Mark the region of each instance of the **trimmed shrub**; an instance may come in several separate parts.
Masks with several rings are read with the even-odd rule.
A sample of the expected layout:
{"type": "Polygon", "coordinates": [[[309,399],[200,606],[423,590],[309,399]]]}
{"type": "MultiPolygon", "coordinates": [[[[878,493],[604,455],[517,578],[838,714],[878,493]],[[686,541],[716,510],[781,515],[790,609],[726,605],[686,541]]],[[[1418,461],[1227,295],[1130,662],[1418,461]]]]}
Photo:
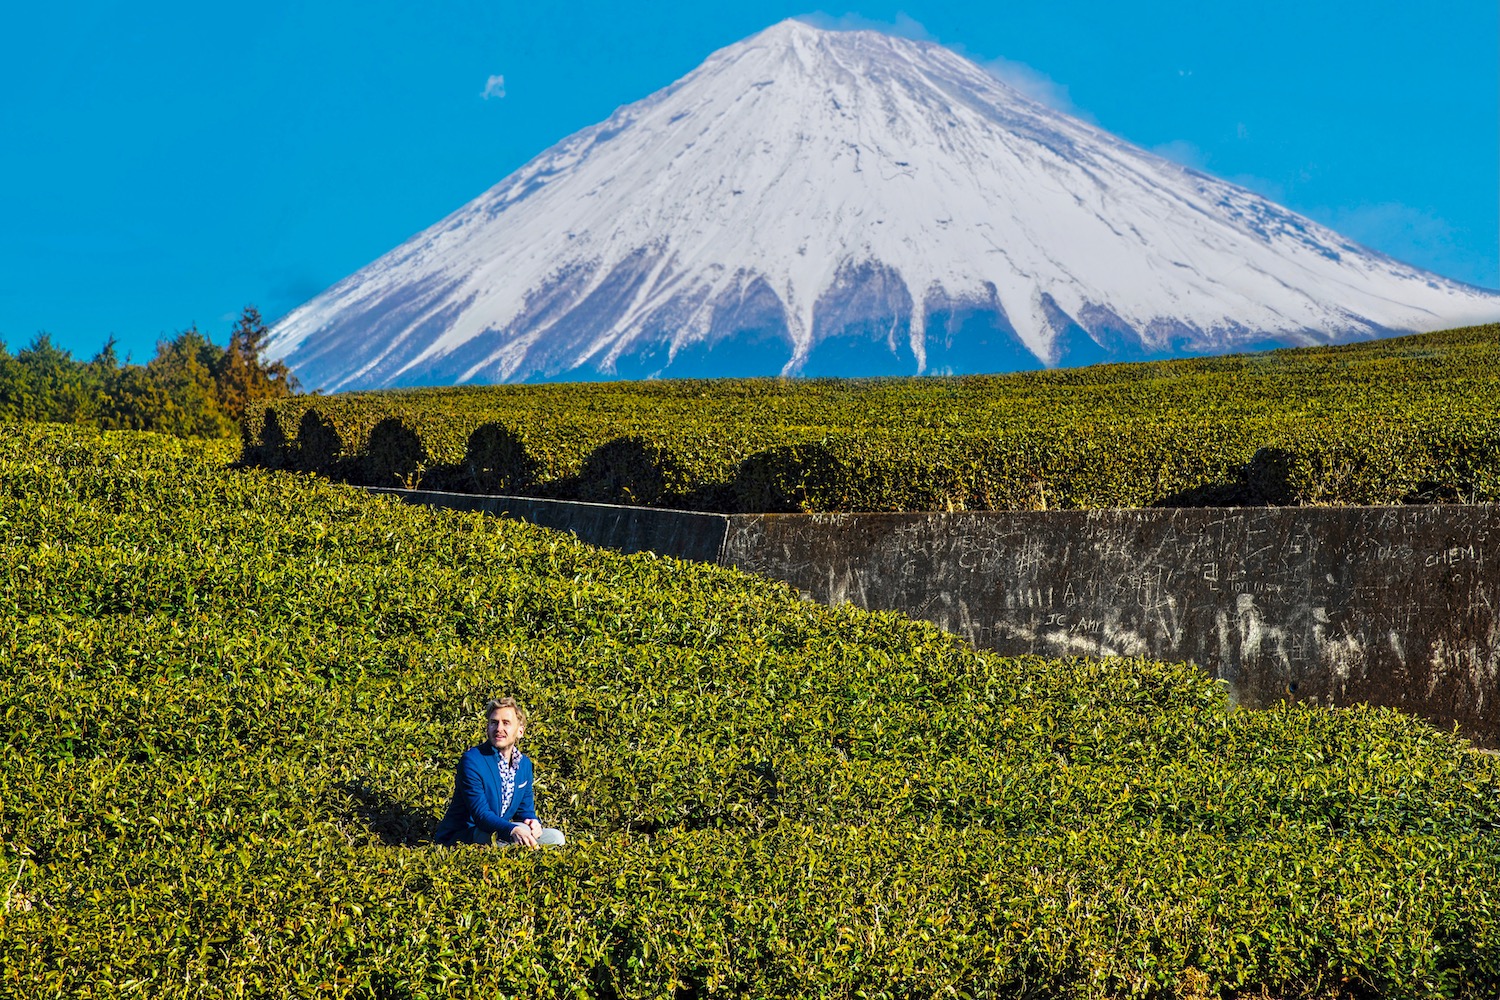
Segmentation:
{"type": "Polygon", "coordinates": [[[368,485],[417,487],[429,461],[429,456],[420,438],[400,418],[388,417],[376,424],[371,430],[365,450],[358,460],[363,481],[368,485]]]}
{"type": "Polygon", "coordinates": [[[477,493],[500,494],[523,492],[534,487],[540,464],[529,455],[523,442],[505,426],[497,422],[488,422],[475,429],[469,436],[463,462],[468,478],[467,486],[477,493]]]}
{"type": "Polygon", "coordinates": [[[665,505],[683,494],[686,483],[686,470],[669,449],[639,437],[627,437],[608,442],[591,453],[586,460],[570,495],[584,501],[645,506],[665,505]]]}
{"type": "Polygon", "coordinates": [[[346,453],[345,445],[332,421],[316,410],[309,409],[303,413],[299,425],[293,466],[300,470],[335,476],[346,453]]]}

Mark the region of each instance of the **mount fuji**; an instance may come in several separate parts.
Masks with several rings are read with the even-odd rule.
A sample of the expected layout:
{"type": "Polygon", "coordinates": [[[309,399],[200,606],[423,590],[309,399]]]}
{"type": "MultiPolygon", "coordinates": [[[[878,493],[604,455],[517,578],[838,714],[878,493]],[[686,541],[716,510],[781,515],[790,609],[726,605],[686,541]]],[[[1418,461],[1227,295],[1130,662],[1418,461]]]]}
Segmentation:
{"type": "Polygon", "coordinates": [[[988,372],[1345,341],[1500,320],[1500,293],[1459,284],[1369,250],[1242,188],[1171,162],[1029,99],[948,49],[868,31],[835,32],[788,20],[717,52],[681,80],[559,143],[456,212],[288,314],[272,330],[267,356],[286,360],[308,388],[343,389],[537,380],[745,375],[866,375],[988,372]]]}

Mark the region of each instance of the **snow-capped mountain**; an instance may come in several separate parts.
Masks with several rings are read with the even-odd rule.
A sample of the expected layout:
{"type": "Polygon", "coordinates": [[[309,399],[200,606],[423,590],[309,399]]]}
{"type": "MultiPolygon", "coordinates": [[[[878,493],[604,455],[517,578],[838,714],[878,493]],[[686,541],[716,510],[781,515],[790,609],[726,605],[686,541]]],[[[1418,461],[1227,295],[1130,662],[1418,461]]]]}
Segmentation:
{"type": "Polygon", "coordinates": [[[569,378],[801,374],[841,376],[992,371],[1356,339],[1500,319],[1500,294],[1456,283],[1377,254],[1242,188],[1162,159],[1078,120],[1034,102],[948,49],[868,31],[832,32],[789,20],[715,53],[685,78],[551,148],[469,204],[292,312],[274,328],[268,353],[288,361],[307,387],[335,389],[569,378]]]}

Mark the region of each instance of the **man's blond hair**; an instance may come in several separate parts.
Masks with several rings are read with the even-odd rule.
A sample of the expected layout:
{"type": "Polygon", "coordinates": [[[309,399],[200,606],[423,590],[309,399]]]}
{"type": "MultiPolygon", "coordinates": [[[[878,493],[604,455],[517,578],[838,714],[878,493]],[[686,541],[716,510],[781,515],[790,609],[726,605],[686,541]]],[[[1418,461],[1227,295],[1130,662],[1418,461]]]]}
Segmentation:
{"type": "Polygon", "coordinates": [[[509,708],[513,710],[518,721],[524,725],[527,720],[527,713],[513,697],[508,696],[499,698],[492,698],[485,704],[484,717],[488,720],[492,713],[498,709],[509,708]]]}

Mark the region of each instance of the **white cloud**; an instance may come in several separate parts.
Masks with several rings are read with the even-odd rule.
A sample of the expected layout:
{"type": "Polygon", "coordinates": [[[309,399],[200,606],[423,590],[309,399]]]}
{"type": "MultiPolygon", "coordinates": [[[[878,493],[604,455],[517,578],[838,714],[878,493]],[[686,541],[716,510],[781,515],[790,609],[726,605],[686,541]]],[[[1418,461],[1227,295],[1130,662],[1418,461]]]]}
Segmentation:
{"type": "Polygon", "coordinates": [[[1045,74],[1025,64],[1003,58],[996,58],[979,62],[982,68],[1025,96],[1046,106],[1092,122],[1093,118],[1073,105],[1067,86],[1058,83],[1045,74]]]}
{"type": "Polygon", "coordinates": [[[1283,205],[1288,205],[1288,192],[1284,185],[1276,181],[1255,175],[1242,173],[1228,176],[1223,178],[1231,183],[1238,185],[1276,203],[1283,205]]]}
{"type": "Polygon", "coordinates": [[[505,88],[505,80],[503,75],[490,75],[487,80],[484,88],[480,96],[485,100],[504,98],[506,93],[505,88]]]}
{"type": "Polygon", "coordinates": [[[1207,157],[1199,147],[1190,141],[1178,139],[1151,147],[1150,152],[1183,166],[1198,170],[1205,170],[1207,166],[1207,157]]]}
{"type": "Polygon", "coordinates": [[[1025,64],[1004,58],[985,59],[969,53],[962,44],[944,43],[918,21],[904,13],[898,13],[893,21],[882,21],[848,13],[835,16],[820,11],[799,16],[799,20],[825,30],[870,30],[913,40],[941,44],[975,62],[992,75],[1029,98],[1049,107],[1092,122],[1093,118],[1072,104],[1067,87],[1053,80],[1045,74],[1025,64]]]}
{"type": "Polygon", "coordinates": [[[857,14],[850,13],[834,16],[820,11],[798,16],[797,19],[820,29],[842,31],[869,30],[919,41],[936,42],[936,38],[919,22],[905,13],[898,13],[893,21],[883,21],[867,18],[857,14]]]}

